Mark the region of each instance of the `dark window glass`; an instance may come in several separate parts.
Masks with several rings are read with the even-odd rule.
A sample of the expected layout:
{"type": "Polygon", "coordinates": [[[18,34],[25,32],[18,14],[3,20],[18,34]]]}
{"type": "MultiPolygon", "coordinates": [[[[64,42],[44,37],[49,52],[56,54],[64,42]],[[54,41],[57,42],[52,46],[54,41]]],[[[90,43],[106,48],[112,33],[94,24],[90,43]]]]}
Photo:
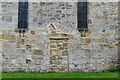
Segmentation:
{"type": "Polygon", "coordinates": [[[20,29],[24,29],[28,28],[28,2],[19,2],[18,15],[18,28],[20,29]]]}
{"type": "Polygon", "coordinates": [[[78,8],[77,8],[78,10],[77,15],[78,25],[77,26],[79,27],[77,27],[79,31],[82,30],[88,30],[87,20],[88,6],[88,2],[78,2],[78,8]]]}

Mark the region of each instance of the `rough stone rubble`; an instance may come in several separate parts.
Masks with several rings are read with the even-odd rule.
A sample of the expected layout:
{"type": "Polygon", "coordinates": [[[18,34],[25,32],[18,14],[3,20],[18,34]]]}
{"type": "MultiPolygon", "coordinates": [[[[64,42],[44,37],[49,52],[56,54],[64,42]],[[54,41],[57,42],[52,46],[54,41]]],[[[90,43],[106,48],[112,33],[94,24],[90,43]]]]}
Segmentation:
{"type": "Polygon", "coordinates": [[[118,64],[118,47],[120,39],[118,37],[118,3],[116,2],[109,2],[105,3],[101,2],[93,2],[89,3],[88,24],[89,31],[87,32],[78,32],[77,27],[77,8],[76,3],[69,3],[59,2],[54,3],[50,2],[42,3],[29,3],[29,31],[25,33],[25,38],[24,40],[19,37],[19,33],[15,32],[16,27],[17,29],[18,4],[14,2],[12,3],[2,3],[1,1],[0,6],[0,42],[2,46],[2,51],[1,49],[2,57],[2,71],[23,71],[21,70],[28,71],[38,71],[42,72],[51,71],[81,71],[85,72],[100,71],[107,70],[115,68],[118,64]],[[50,22],[55,24],[56,26],[56,33],[51,33],[51,29],[49,28],[49,24],[50,22]],[[82,36],[80,35],[84,35],[84,37],[82,36]]]}

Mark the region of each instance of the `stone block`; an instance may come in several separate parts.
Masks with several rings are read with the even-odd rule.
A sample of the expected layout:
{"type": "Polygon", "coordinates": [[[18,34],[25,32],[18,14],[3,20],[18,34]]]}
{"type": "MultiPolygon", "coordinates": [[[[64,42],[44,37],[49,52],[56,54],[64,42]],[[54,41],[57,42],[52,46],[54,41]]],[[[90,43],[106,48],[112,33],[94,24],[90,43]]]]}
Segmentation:
{"type": "Polygon", "coordinates": [[[19,36],[19,33],[14,32],[15,28],[17,28],[17,14],[18,4],[16,3],[0,3],[2,8],[2,12],[0,11],[2,23],[0,23],[4,27],[0,26],[3,30],[0,34],[0,39],[2,43],[2,47],[3,67],[3,71],[13,71],[24,70],[31,71],[33,70],[37,72],[39,71],[42,72],[46,70],[47,71],[51,68],[52,71],[63,71],[63,72],[68,70],[68,66],[67,61],[69,62],[69,70],[72,71],[82,71],[86,72],[99,71],[106,70],[112,67],[112,65],[116,65],[117,61],[118,53],[118,48],[119,40],[118,38],[116,39],[118,36],[118,31],[116,25],[117,27],[118,19],[117,21],[118,16],[117,3],[90,3],[89,8],[90,6],[90,11],[89,9],[90,14],[87,16],[89,17],[88,22],[88,28],[89,28],[88,32],[83,31],[79,33],[77,29],[76,30],[77,20],[77,14],[76,16],[77,9],[76,4],[67,2],[68,3],[60,3],[62,2],[56,3],[51,3],[47,2],[39,3],[35,2],[37,3],[29,3],[29,16],[28,14],[29,19],[28,24],[29,22],[29,28],[30,30],[25,34],[24,38],[19,36]],[[51,31],[48,26],[47,26],[49,22],[51,23],[55,22],[54,23],[52,28],[55,33],[51,33],[51,31]],[[27,58],[28,54],[32,54],[31,59],[27,58]],[[50,47],[45,47],[45,45],[51,46],[50,47]],[[49,50],[50,52],[52,54],[49,54],[49,50]],[[45,54],[42,53],[44,52],[45,54]],[[22,63],[22,68],[21,66],[22,63]]]}
{"type": "Polygon", "coordinates": [[[35,50],[34,49],[33,54],[38,55],[43,55],[43,50],[35,50]]]}
{"type": "Polygon", "coordinates": [[[91,38],[89,37],[86,38],[86,43],[89,44],[90,44],[91,40],[91,38]]]}
{"type": "Polygon", "coordinates": [[[26,44],[26,49],[31,49],[32,47],[32,45],[26,44]]]}
{"type": "Polygon", "coordinates": [[[63,50],[65,51],[62,51],[62,56],[67,56],[68,54],[67,50],[63,50]]]}

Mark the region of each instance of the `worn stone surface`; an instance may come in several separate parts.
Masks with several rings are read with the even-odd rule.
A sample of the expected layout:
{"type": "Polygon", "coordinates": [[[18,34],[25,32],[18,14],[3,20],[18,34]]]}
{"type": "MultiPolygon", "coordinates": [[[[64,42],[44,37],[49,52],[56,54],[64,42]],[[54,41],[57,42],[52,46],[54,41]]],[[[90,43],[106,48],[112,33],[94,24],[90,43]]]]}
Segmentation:
{"type": "Polygon", "coordinates": [[[54,35],[56,34],[50,36],[50,65],[51,63],[50,67],[51,71],[68,71],[68,55],[67,46],[69,38],[67,34],[62,35],[64,34],[58,34],[54,35]],[[62,59],[62,57],[67,57],[67,59],[62,59]],[[53,41],[54,39],[54,43],[53,41]]]}
{"type": "Polygon", "coordinates": [[[89,3],[88,24],[89,31],[87,32],[80,32],[76,29],[77,25],[77,14],[76,16],[77,8],[76,3],[66,3],[62,2],[50,3],[29,3],[29,31],[26,32],[24,37],[22,38],[21,38],[19,33],[15,32],[16,27],[17,29],[18,4],[14,2],[12,3],[4,3],[0,2],[0,42],[2,46],[2,51],[1,49],[2,57],[2,71],[19,71],[23,70],[28,71],[34,71],[38,72],[38,71],[42,72],[49,71],[78,71],[89,72],[107,70],[111,69],[117,66],[118,61],[118,46],[120,42],[118,36],[118,3],[116,2],[109,2],[105,3],[101,2],[93,2],[89,3]],[[53,23],[54,27],[54,28],[50,26],[50,23],[53,23]],[[53,32],[55,33],[50,33],[53,32]]]}

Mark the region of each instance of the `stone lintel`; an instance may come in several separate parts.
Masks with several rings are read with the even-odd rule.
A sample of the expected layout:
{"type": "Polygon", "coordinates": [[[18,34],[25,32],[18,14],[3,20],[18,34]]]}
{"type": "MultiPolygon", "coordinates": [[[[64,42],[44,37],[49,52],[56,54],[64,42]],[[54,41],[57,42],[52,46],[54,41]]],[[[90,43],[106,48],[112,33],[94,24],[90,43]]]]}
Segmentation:
{"type": "Polygon", "coordinates": [[[73,37],[73,35],[69,34],[57,33],[59,34],[55,33],[57,34],[52,33],[48,36],[50,36],[50,40],[61,40],[65,39],[70,40],[68,39],[73,37]]]}

